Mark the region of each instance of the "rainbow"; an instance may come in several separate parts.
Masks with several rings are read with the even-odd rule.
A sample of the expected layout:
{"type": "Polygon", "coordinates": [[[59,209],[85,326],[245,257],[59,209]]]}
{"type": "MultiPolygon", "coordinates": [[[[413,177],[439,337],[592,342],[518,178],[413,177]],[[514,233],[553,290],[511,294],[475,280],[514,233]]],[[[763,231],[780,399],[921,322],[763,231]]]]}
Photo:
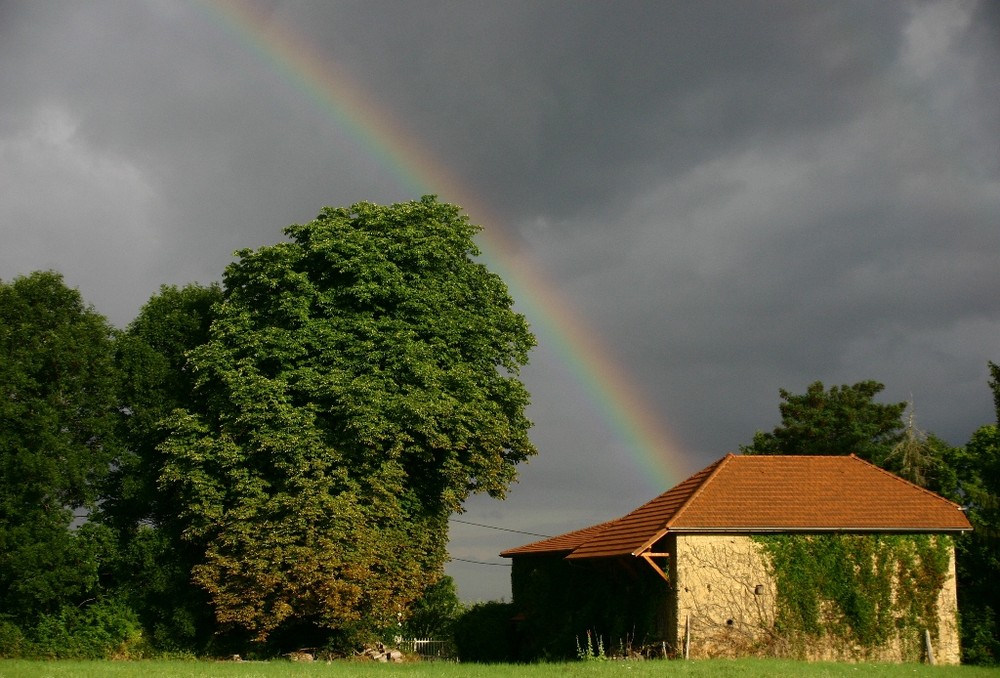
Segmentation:
{"type": "Polygon", "coordinates": [[[652,488],[657,491],[664,491],[688,474],[688,464],[662,424],[662,417],[649,406],[645,397],[589,327],[579,318],[541,271],[522,255],[504,233],[498,220],[490,218],[488,210],[443,166],[339,65],[324,56],[303,37],[265,15],[254,3],[241,0],[202,0],[199,5],[222,30],[317,105],[332,121],[356,140],[378,163],[391,171],[401,186],[415,197],[430,192],[461,206],[475,223],[491,225],[481,231],[483,253],[492,270],[502,276],[540,341],[548,347],[555,348],[652,488]]]}

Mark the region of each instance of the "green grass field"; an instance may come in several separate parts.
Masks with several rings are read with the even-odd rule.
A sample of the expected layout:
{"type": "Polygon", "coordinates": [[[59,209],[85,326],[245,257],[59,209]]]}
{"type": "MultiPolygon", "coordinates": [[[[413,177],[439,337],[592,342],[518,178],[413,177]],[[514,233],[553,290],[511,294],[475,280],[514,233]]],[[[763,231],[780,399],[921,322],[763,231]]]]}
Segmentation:
{"type": "Polygon", "coordinates": [[[627,661],[560,663],[521,665],[486,665],[425,662],[394,665],[352,662],[315,663],[269,662],[147,661],[125,662],[95,661],[42,661],[0,660],[0,678],[275,678],[293,676],[325,678],[558,678],[569,677],[618,678],[661,678],[665,676],[688,678],[774,678],[782,677],[829,678],[845,677],[872,678],[1000,678],[1000,668],[931,666],[914,664],[851,664],[813,663],[773,660],[627,661]]]}

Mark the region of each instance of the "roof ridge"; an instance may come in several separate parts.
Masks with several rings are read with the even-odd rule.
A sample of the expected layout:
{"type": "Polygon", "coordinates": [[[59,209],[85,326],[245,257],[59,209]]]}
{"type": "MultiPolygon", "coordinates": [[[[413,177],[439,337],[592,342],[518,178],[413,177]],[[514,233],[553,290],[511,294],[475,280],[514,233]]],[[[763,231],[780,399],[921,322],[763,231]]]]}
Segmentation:
{"type": "Polygon", "coordinates": [[[714,463],[715,468],[711,470],[708,474],[675,512],[667,522],[664,527],[669,528],[683,512],[704,489],[719,472],[726,462],[737,457],[732,453],[727,453],[724,457],[714,463]]]}
{"type": "Polygon", "coordinates": [[[894,473],[858,456],[854,453],[850,453],[848,456],[861,463],[869,466],[897,481],[909,486],[915,488],[925,494],[929,495],[933,498],[950,504],[960,511],[962,506],[945,497],[926,488],[908,480],[894,473]]]}
{"type": "MultiPolygon", "coordinates": [[[[671,525],[675,520],[691,502],[696,495],[700,493],[707,483],[713,478],[728,459],[735,456],[731,453],[727,453],[724,457],[711,464],[668,491],[668,492],[702,473],[708,472],[704,478],[698,483],[681,504],[665,522],[657,532],[631,553],[635,555],[644,551],[661,538],[669,531],[671,525]]],[[[662,493],[656,500],[664,495],[662,493]]]]}

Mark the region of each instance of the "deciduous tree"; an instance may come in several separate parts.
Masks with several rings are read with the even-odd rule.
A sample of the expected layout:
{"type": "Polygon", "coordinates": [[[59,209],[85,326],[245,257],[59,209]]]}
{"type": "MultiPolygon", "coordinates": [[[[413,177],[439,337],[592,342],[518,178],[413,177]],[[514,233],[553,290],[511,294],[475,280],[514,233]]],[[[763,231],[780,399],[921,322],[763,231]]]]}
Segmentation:
{"type": "Polygon", "coordinates": [[[218,620],[263,640],[282,625],[305,623],[351,637],[389,624],[442,573],[447,537],[447,518],[472,491],[503,497],[519,464],[534,453],[524,412],[529,397],[517,374],[534,342],[524,318],[514,311],[504,281],[473,259],[480,253],[472,240],[478,229],[455,207],[429,198],[385,207],[363,202],[348,208],[325,208],[314,221],[285,229],[291,241],[240,253],[224,276],[225,293],[207,343],[190,353],[201,405],[174,414],[170,438],[160,447],[168,457],[161,482],[177,491],[187,540],[204,546],[204,559],[195,569],[195,580],[210,593],[218,620]]]}
{"type": "Polygon", "coordinates": [[[101,482],[114,455],[114,426],[117,409],[113,341],[114,331],[105,318],[84,303],[78,291],[67,287],[58,272],[37,272],[0,285],[0,613],[26,624],[67,604],[74,605],[91,596],[97,585],[102,543],[106,536],[96,525],[82,530],[70,530],[75,515],[84,515],[95,506],[101,482]]]}
{"type": "Polygon", "coordinates": [[[434,584],[428,587],[423,595],[411,608],[409,616],[402,625],[401,632],[407,638],[429,638],[443,640],[451,638],[455,624],[464,611],[464,607],[458,597],[456,585],[452,577],[445,575],[434,584]]]}
{"type": "Polygon", "coordinates": [[[142,524],[160,525],[171,520],[176,511],[172,500],[156,490],[163,458],[157,448],[167,434],[161,422],[176,409],[191,406],[195,395],[193,373],[187,363],[187,353],[207,341],[213,306],[222,301],[222,291],[218,285],[205,286],[190,284],[182,288],[164,285],[143,307],[116,342],[116,355],[121,374],[119,437],[124,443],[115,462],[115,470],[101,506],[104,521],[128,531],[142,524]]]}
{"type": "Polygon", "coordinates": [[[964,503],[974,531],[958,540],[956,559],[959,601],[962,620],[963,661],[994,664],[1000,662],[1000,588],[996,585],[1000,575],[1000,366],[990,361],[989,366],[991,377],[989,384],[993,395],[996,411],[996,422],[979,428],[974,432],[966,446],[959,471],[961,483],[959,500],[964,503]]]}
{"type": "Polygon", "coordinates": [[[178,497],[171,487],[159,486],[165,458],[157,448],[167,435],[162,422],[177,408],[195,406],[194,374],[187,362],[187,353],[207,341],[215,304],[222,301],[221,286],[191,284],[181,287],[164,285],[145,305],[116,341],[116,355],[121,376],[118,435],[122,443],[112,466],[96,518],[115,529],[120,541],[115,580],[143,620],[149,638],[161,649],[197,651],[203,648],[214,628],[205,593],[191,583],[191,570],[201,556],[196,546],[181,539],[182,524],[177,517],[178,497]]]}

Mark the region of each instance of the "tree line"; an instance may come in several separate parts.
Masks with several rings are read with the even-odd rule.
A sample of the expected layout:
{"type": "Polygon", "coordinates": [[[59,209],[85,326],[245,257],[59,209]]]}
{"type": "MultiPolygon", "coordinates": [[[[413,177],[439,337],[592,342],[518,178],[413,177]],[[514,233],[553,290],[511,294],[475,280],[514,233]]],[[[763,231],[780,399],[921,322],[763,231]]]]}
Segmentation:
{"type": "Polygon", "coordinates": [[[430,197],[386,207],[363,202],[347,208],[326,208],[311,222],[286,228],[287,242],[238,252],[218,285],[162,286],[124,330],[116,330],[55,272],[36,272],[0,285],[0,655],[131,656],[155,652],[272,654],[305,647],[346,651],[400,626],[419,607],[425,592],[441,590],[449,518],[472,492],[503,497],[520,463],[535,453],[525,413],[529,395],[517,375],[535,341],[501,279],[476,261],[476,227],[457,208],[430,197]]]}

